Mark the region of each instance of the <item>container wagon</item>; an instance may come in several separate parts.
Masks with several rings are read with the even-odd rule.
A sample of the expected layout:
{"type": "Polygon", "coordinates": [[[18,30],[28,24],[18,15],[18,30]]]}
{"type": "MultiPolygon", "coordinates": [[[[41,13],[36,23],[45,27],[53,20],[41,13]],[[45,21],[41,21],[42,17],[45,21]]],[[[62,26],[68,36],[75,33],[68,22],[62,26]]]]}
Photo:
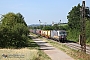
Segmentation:
{"type": "Polygon", "coordinates": [[[37,35],[41,35],[41,29],[37,29],[36,32],[37,35]]]}

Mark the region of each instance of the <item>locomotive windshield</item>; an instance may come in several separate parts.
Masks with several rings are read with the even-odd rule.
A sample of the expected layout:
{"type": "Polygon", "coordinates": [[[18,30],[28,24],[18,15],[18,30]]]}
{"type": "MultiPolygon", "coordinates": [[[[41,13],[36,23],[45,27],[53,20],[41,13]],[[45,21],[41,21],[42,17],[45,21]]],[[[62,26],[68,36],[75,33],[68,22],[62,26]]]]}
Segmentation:
{"type": "Polygon", "coordinates": [[[61,35],[66,35],[66,32],[62,31],[58,33],[61,35]]]}

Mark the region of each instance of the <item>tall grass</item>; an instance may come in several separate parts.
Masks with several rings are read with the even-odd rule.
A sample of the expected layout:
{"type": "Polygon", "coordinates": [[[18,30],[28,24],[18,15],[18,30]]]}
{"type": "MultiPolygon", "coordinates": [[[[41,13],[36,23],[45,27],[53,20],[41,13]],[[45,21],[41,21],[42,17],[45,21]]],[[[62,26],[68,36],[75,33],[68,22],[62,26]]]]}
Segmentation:
{"type": "Polygon", "coordinates": [[[34,50],[36,49],[32,50],[25,48],[21,48],[23,49],[0,49],[0,60],[33,60],[33,57],[37,57],[38,50],[34,50]]]}

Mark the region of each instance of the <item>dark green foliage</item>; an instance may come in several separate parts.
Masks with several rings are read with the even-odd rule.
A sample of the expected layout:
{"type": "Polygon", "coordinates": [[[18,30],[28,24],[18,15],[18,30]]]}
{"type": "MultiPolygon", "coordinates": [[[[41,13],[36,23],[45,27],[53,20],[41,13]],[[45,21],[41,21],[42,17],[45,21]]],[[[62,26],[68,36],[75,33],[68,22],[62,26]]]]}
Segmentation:
{"type": "Polygon", "coordinates": [[[79,41],[79,36],[80,32],[79,31],[74,29],[75,30],[68,30],[67,35],[67,39],[72,41],[77,42],[79,41]]]}
{"type": "Polygon", "coordinates": [[[68,21],[69,28],[72,29],[76,29],[80,30],[80,9],[81,7],[79,3],[78,6],[74,6],[70,12],[69,12],[67,17],[68,21]]]}
{"type": "Polygon", "coordinates": [[[45,26],[44,25],[43,30],[52,30],[53,29],[52,26],[51,26],[47,25],[49,26],[45,26]]]}
{"type": "Polygon", "coordinates": [[[69,29],[68,25],[66,25],[58,27],[62,30],[68,30],[69,29]]]}
{"type": "Polygon", "coordinates": [[[2,23],[0,26],[0,47],[4,48],[8,48],[12,47],[17,48],[26,46],[28,41],[28,37],[27,37],[29,32],[28,29],[28,28],[24,20],[25,19],[21,17],[24,17],[19,13],[20,14],[9,13],[5,15],[4,16],[2,20],[1,19],[2,23]]]}
{"type": "Polygon", "coordinates": [[[85,10],[85,16],[86,18],[90,18],[90,12],[89,7],[86,7],[85,10]]]}
{"type": "Polygon", "coordinates": [[[19,13],[15,14],[18,16],[18,21],[16,22],[24,24],[26,27],[27,25],[25,21],[24,22],[24,17],[19,13]]]}
{"type": "MultiPolygon", "coordinates": [[[[78,6],[74,6],[70,12],[68,14],[70,15],[67,16],[68,20],[68,33],[67,37],[68,39],[73,41],[78,42],[80,33],[81,32],[80,29],[81,29],[80,24],[81,26],[80,19],[80,14],[81,16],[80,11],[80,9],[81,7],[79,3],[78,6]]],[[[89,34],[90,31],[90,27],[89,29],[90,25],[90,17],[89,19],[86,15],[86,42],[90,43],[90,32],[89,34]]],[[[85,10],[86,14],[89,14],[88,9],[88,7],[86,11],[85,10]]]]}
{"type": "Polygon", "coordinates": [[[78,42],[79,38],[80,30],[81,27],[79,26],[81,25],[80,20],[80,16],[81,12],[80,14],[80,9],[81,7],[79,3],[78,5],[73,7],[71,11],[69,12],[67,17],[68,21],[68,26],[69,30],[68,28],[68,33],[67,37],[68,39],[73,41],[78,42]]]}
{"type": "MultiPolygon", "coordinates": [[[[70,40],[77,42],[79,41],[79,39],[80,31],[75,29],[74,30],[70,29],[69,28],[67,38],[70,40]]],[[[90,43],[90,19],[86,21],[86,42],[89,43],[90,43]]]]}
{"type": "Polygon", "coordinates": [[[87,41],[85,42],[90,43],[90,18],[86,23],[86,39],[87,41]]]}
{"type": "Polygon", "coordinates": [[[52,28],[54,29],[52,30],[59,30],[59,28],[58,24],[54,24],[52,28]]]}
{"type": "Polygon", "coordinates": [[[43,25],[40,25],[39,28],[42,29],[43,29],[43,25]]]}

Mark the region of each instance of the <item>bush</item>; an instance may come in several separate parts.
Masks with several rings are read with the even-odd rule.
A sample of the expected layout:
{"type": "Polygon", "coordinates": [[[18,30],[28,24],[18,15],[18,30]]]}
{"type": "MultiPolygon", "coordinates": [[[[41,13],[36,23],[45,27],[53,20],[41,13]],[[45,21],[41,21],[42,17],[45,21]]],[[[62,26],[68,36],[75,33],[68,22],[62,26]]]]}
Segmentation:
{"type": "Polygon", "coordinates": [[[18,13],[18,17],[16,14],[12,13],[7,13],[9,14],[6,14],[4,18],[0,21],[2,21],[2,24],[0,26],[0,47],[5,48],[9,48],[13,47],[18,48],[19,47],[23,47],[27,45],[28,39],[29,30],[25,22],[24,21],[23,17],[19,14],[18,13]]]}
{"type": "Polygon", "coordinates": [[[77,30],[68,30],[67,39],[72,40],[70,41],[78,42],[79,38],[79,36],[80,32],[77,30]]]}

